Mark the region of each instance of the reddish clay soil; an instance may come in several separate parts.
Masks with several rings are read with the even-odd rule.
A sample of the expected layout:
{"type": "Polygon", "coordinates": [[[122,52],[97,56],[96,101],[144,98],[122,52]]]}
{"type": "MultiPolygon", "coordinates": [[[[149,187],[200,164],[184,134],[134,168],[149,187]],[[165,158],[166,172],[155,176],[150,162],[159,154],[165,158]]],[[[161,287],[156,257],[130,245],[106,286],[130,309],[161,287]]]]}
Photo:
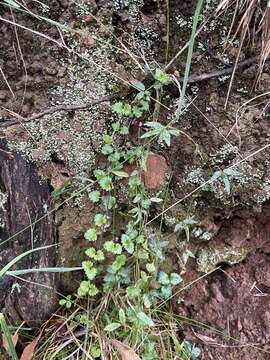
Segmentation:
{"type": "MultiPolygon", "coordinates": [[[[270,359],[270,300],[269,296],[270,288],[270,245],[269,241],[270,229],[270,204],[268,204],[260,215],[246,212],[241,212],[231,219],[224,221],[216,238],[216,243],[225,241],[224,235],[237,246],[248,242],[253,250],[243,262],[232,266],[221,264],[221,268],[205,278],[196,282],[184,295],[184,307],[178,311],[192,320],[181,332],[191,340],[200,344],[203,348],[202,359],[254,360],[259,359],[263,360],[270,359]],[[208,329],[201,324],[202,322],[208,329]]],[[[185,280],[189,282],[199,277],[195,270],[187,272],[185,280]]]]}

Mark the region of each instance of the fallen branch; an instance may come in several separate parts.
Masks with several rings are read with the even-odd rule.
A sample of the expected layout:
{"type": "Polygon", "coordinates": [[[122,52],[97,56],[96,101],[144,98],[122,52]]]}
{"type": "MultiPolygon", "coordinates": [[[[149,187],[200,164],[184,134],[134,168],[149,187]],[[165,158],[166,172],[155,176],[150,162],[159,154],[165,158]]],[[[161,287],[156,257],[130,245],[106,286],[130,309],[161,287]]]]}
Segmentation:
{"type": "Polygon", "coordinates": [[[33,115],[29,117],[25,118],[19,115],[16,118],[1,122],[0,123],[0,127],[8,127],[13,125],[20,124],[24,125],[26,123],[40,119],[44,116],[47,115],[55,113],[55,112],[64,111],[86,110],[98,104],[109,101],[113,100],[119,97],[119,94],[112,94],[114,95],[109,95],[95,99],[89,102],[83,104],[79,104],[71,105],[63,104],[55,106],[48,108],[41,112],[33,115]]]}
{"type": "MultiPolygon", "coordinates": [[[[232,65],[232,66],[225,69],[224,69],[209,73],[205,73],[198,75],[191,75],[188,79],[188,83],[193,83],[203,81],[214,78],[222,76],[230,75],[233,73],[234,69],[234,65],[232,65]]],[[[247,68],[259,62],[259,57],[253,57],[242,61],[238,63],[236,67],[236,71],[238,71],[242,69],[247,68]]],[[[270,53],[266,58],[265,62],[270,61],[270,53]]],[[[182,82],[184,78],[182,77],[178,79],[181,83],[182,82]]]]}
{"type": "MultiPolygon", "coordinates": [[[[40,119],[44,116],[55,113],[55,112],[64,111],[86,110],[90,108],[95,105],[108,101],[114,100],[119,98],[119,94],[111,94],[91,101],[87,103],[81,104],[69,105],[63,104],[51,107],[41,112],[26,118],[17,115],[17,118],[1,122],[0,123],[0,128],[5,128],[14,125],[19,124],[23,124],[40,119]]],[[[234,70],[234,65],[227,68],[213,72],[209,73],[204,73],[199,75],[193,74],[188,79],[188,83],[193,83],[207,80],[218,77],[223,76],[231,75],[234,70]]],[[[238,63],[236,67],[236,71],[252,66],[254,64],[258,63],[260,57],[253,57],[242,61],[238,63]]],[[[266,57],[265,62],[270,61],[270,54],[266,57]]],[[[178,79],[181,83],[184,78],[182,77],[178,79]]]]}

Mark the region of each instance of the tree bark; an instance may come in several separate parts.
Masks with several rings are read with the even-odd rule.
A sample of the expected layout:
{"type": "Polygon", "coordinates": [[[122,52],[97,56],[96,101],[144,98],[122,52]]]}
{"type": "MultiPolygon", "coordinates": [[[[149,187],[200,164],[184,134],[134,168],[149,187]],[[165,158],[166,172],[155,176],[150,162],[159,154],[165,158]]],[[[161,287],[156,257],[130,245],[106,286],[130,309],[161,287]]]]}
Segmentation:
{"type": "MultiPolygon", "coordinates": [[[[0,269],[18,255],[33,248],[54,244],[54,225],[53,216],[49,215],[38,221],[36,221],[47,213],[51,203],[48,185],[40,180],[35,166],[18,153],[10,152],[4,138],[0,138],[0,269]]],[[[15,323],[23,321],[33,327],[37,326],[51,315],[57,305],[57,297],[56,293],[58,278],[55,274],[47,273],[33,273],[23,276],[23,280],[6,275],[0,279],[0,311],[4,310],[10,319],[15,323]]],[[[37,252],[26,257],[13,266],[12,270],[21,269],[51,267],[56,265],[56,248],[52,248],[37,252]]]]}

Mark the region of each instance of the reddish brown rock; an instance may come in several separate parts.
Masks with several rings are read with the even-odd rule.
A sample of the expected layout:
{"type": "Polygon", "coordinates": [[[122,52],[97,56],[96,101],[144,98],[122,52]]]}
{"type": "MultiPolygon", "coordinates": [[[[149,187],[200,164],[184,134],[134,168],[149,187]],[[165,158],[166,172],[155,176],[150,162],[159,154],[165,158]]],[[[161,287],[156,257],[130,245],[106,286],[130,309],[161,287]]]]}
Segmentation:
{"type": "MultiPolygon", "coordinates": [[[[150,154],[146,161],[146,165],[147,171],[140,171],[142,179],[145,185],[148,190],[159,190],[165,182],[166,173],[168,170],[168,166],[164,157],[160,155],[154,154],[150,154]]],[[[124,171],[128,173],[130,177],[132,173],[137,170],[140,170],[134,165],[129,164],[124,167],[124,171]]],[[[126,185],[129,181],[125,181],[126,185]]]]}
{"type": "Polygon", "coordinates": [[[147,159],[146,164],[147,170],[142,175],[143,180],[146,188],[150,190],[158,190],[164,184],[165,180],[166,173],[168,169],[168,166],[164,157],[160,155],[154,154],[150,154],[147,159]]]}

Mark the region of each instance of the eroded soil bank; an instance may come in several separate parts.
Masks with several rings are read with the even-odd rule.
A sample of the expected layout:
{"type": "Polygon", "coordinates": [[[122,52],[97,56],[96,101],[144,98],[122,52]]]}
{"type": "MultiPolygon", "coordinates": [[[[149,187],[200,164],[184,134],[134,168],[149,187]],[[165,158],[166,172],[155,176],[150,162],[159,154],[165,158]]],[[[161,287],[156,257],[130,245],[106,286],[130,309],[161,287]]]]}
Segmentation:
{"type": "MultiPolygon", "coordinates": [[[[0,246],[0,262],[1,268],[15,255],[28,248],[34,240],[41,245],[59,243],[59,251],[50,255],[45,262],[38,256],[27,267],[39,264],[43,266],[78,266],[84,258],[85,244],[84,232],[91,226],[96,208],[89,200],[86,192],[80,191],[98,163],[105,164],[105,158],[100,152],[103,134],[107,132],[115,118],[109,102],[94,106],[87,111],[57,112],[23,126],[19,124],[5,128],[1,126],[17,112],[24,118],[57,104],[76,104],[114,93],[120,93],[120,97],[130,97],[130,91],[125,82],[146,79],[138,63],[165,65],[189,39],[196,2],[169,1],[169,23],[168,7],[164,1],[81,1],[76,5],[63,1],[46,2],[50,8],[33,7],[33,11],[43,11],[44,15],[75,30],[71,32],[60,29],[20,12],[16,13],[16,22],[39,31],[47,37],[39,36],[0,20],[2,67],[6,80],[1,77],[0,103],[1,137],[9,143],[2,148],[18,160],[19,168],[12,169],[14,159],[4,157],[1,161],[1,181],[2,211],[6,230],[0,232],[2,242],[52,208],[58,208],[51,215],[15,238],[14,246],[0,246]],[[76,54],[49,40],[48,35],[60,42],[63,35],[67,47],[76,50],[76,54]],[[6,226],[14,221],[14,207],[25,215],[13,226],[6,226]],[[12,181],[2,179],[4,168],[9,168],[12,181]],[[63,190],[55,199],[49,194],[64,184],[63,190]],[[20,195],[12,201],[12,194],[17,191],[20,195]]],[[[270,359],[269,337],[270,303],[269,297],[270,271],[270,182],[269,149],[270,119],[269,110],[270,68],[267,62],[256,90],[250,91],[253,87],[257,69],[255,65],[236,72],[227,107],[224,107],[231,77],[221,77],[188,85],[189,105],[181,117],[177,119],[177,103],[179,96],[178,86],[170,85],[162,98],[166,108],[151,105],[160,122],[170,122],[182,132],[168,149],[156,141],[150,150],[162,159],[154,164],[150,172],[154,179],[149,191],[155,196],[166,193],[165,202],[154,205],[149,222],[168,208],[162,217],[157,218],[148,225],[150,233],[161,226],[164,238],[169,240],[168,266],[183,274],[186,284],[193,283],[173,299],[173,306],[184,320],[178,334],[202,347],[202,359],[270,359]],[[232,166],[236,173],[229,174],[229,190],[222,181],[208,182],[213,174],[232,166]],[[174,232],[175,225],[188,219],[193,219],[189,228],[189,242],[184,231],[174,232]],[[185,258],[188,250],[196,257],[185,258]],[[216,267],[220,268],[200,279],[202,275],[210,272],[216,267]],[[163,177],[162,186],[154,180],[163,177]]],[[[238,37],[225,46],[232,17],[232,10],[222,17],[210,20],[195,45],[191,74],[201,74],[223,69],[233,64],[239,47],[238,37]]],[[[33,280],[50,286],[50,302],[44,302],[42,318],[51,315],[57,305],[56,289],[62,292],[76,291],[82,275],[77,273],[59,278],[38,274],[33,280]]],[[[143,142],[140,138],[144,120],[132,121],[130,134],[121,146],[137,145],[143,142]]],[[[185,69],[186,57],[185,51],[167,72],[180,78],[185,69]]],[[[240,60],[259,54],[258,40],[253,48],[247,44],[241,51],[240,60]]],[[[26,310],[22,294],[19,298],[16,286],[12,296],[20,300],[15,307],[26,310]]],[[[18,311],[20,320],[31,322],[31,313],[18,311]]],[[[0,4],[4,17],[13,22],[10,10],[0,4]]],[[[208,2],[204,15],[213,12],[217,2],[208,2]]],[[[32,287],[31,296],[38,294],[45,300],[48,293],[40,294],[38,287],[32,287]]],[[[3,291],[0,295],[0,306],[8,305],[3,291]]],[[[125,196],[119,199],[120,210],[125,208],[125,196]]],[[[120,232],[124,223],[119,215],[117,226],[120,232]]],[[[10,316],[17,320],[16,316],[11,311],[10,316]]],[[[26,285],[18,280],[24,290],[26,285]]]]}

